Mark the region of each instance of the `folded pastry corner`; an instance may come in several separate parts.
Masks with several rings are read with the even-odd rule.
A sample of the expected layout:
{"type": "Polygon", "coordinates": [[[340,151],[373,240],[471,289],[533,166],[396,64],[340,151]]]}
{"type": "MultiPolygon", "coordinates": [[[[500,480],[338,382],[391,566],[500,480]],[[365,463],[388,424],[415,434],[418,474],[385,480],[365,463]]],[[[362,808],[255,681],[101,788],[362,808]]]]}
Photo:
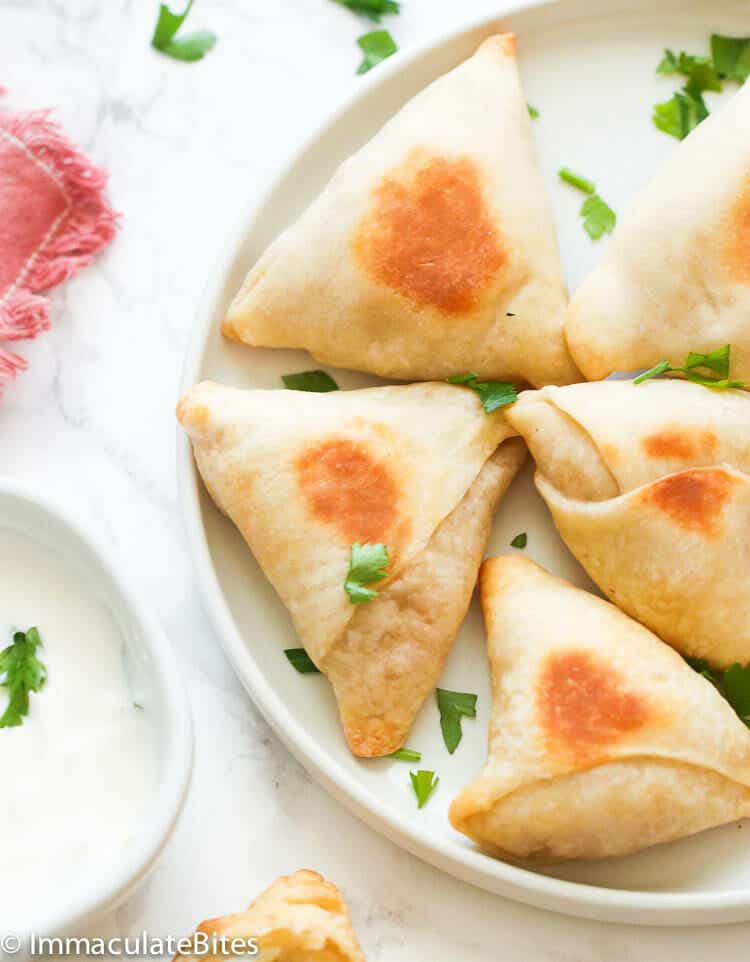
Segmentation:
{"type": "Polygon", "coordinates": [[[226,336],[253,346],[305,348],[325,363],[404,380],[431,380],[471,371],[483,378],[522,380],[533,384],[568,383],[579,377],[561,334],[567,295],[550,208],[535,152],[533,134],[516,62],[514,36],[507,34],[487,39],[470,59],[434,82],[403,107],[372,140],[341,165],[326,188],[292,226],[279,236],[254,265],[229,309],[223,327],[226,336]]]}
{"type": "Polygon", "coordinates": [[[575,362],[588,380],[600,380],[615,371],[627,372],[649,367],[663,359],[681,365],[689,352],[708,352],[728,343],[732,345],[732,376],[750,381],[750,95],[750,85],[745,84],[726,105],[715,111],[675,147],[664,164],[621,217],[603,257],[572,297],[565,321],[565,339],[575,362]]]}
{"type": "Polygon", "coordinates": [[[333,685],[348,742],[355,755],[387,755],[401,746],[422,703],[434,687],[469,604],[495,508],[524,459],[527,450],[499,411],[487,416],[473,391],[445,384],[429,383],[317,394],[288,391],[243,391],[205,382],[191,389],[178,405],[178,417],[190,435],[198,468],[216,504],[234,521],[290,613],[305,650],[333,685]],[[354,604],[345,587],[355,544],[381,545],[387,555],[386,577],[372,585],[377,593],[368,603],[354,604]]]}
{"type": "MultiPolygon", "coordinates": [[[[297,962],[301,959],[322,962],[366,962],[352,926],[347,907],[337,887],[314,871],[300,870],[289,876],[281,877],[252,902],[246,911],[204,921],[197,927],[197,932],[210,939],[215,938],[220,949],[219,939],[225,939],[228,947],[233,939],[257,942],[258,954],[253,956],[260,962],[297,962]]],[[[199,959],[218,960],[232,957],[230,950],[213,952],[210,945],[208,954],[178,955],[175,961],[195,962],[199,959]]]]}
{"type": "Polygon", "coordinates": [[[498,557],[483,563],[480,581],[493,695],[486,767],[453,802],[448,816],[454,827],[500,857],[539,861],[624,855],[750,815],[750,732],[712,685],[652,633],[609,603],[552,576],[526,557],[498,557]]]}
{"type": "Polygon", "coordinates": [[[713,391],[684,381],[668,380],[639,384],[617,380],[524,392],[506,416],[527,442],[537,465],[536,483],[565,542],[595,582],[610,599],[685,655],[704,658],[718,667],[750,662],[750,599],[744,583],[750,560],[750,541],[744,535],[750,525],[750,395],[740,391],[713,391]]]}

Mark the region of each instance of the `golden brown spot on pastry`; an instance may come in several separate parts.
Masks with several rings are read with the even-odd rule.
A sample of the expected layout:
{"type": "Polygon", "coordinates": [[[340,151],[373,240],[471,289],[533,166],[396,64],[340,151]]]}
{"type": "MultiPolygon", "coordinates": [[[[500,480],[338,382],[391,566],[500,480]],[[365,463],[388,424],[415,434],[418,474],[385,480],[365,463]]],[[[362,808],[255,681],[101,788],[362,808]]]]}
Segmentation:
{"type": "Polygon", "coordinates": [[[628,734],[642,727],[649,719],[651,712],[648,704],[642,696],[628,690],[624,679],[588,651],[573,651],[549,654],[543,667],[538,685],[537,702],[542,728],[549,741],[579,758],[598,754],[628,734]]]}
{"type": "Polygon", "coordinates": [[[717,441],[716,435],[711,431],[707,430],[700,432],[688,431],[676,426],[672,428],[666,428],[644,438],[642,443],[646,454],[650,457],[656,459],[679,460],[692,460],[702,457],[708,457],[716,447],[717,441]]]}
{"type": "Polygon", "coordinates": [[[180,424],[198,430],[207,428],[210,413],[208,408],[204,405],[198,404],[192,404],[188,396],[184,395],[179,401],[176,408],[176,417],[180,424]]]}
{"type": "Polygon", "coordinates": [[[341,438],[332,438],[309,448],[298,457],[295,465],[298,484],[310,513],[317,519],[335,527],[350,544],[356,541],[374,543],[386,541],[398,518],[399,487],[388,466],[370,453],[364,444],[341,438]]]}
{"type": "Polygon", "coordinates": [[[419,306],[433,307],[449,315],[467,314],[476,308],[510,258],[485,199],[480,170],[470,158],[449,159],[414,150],[403,167],[385,177],[373,193],[373,208],[362,221],[353,239],[353,250],[362,267],[378,283],[384,284],[419,306]]]}
{"type": "Polygon", "coordinates": [[[702,534],[708,537],[716,534],[716,524],[726,501],[731,497],[734,481],[726,471],[720,468],[689,469],[666,477],[647,487],[641,496],[645,501],[654,505],[679,526],[702,534]]]}
{"type": "Polygon", "coordinates": [[[734,203],[730,209],[728,228],[725,233],[724,250],[724,262],[733,280],[743,284],[750,284],[750,176],[745,181],[734,203]]]}
{"type": "Polygon", "coordinates": [[[516,52],[516,36],[512,33],[506,33],[493,36],[489,38],[484,42],[483,46],[496,51],[502,56],[515,56],[516,52]]]}

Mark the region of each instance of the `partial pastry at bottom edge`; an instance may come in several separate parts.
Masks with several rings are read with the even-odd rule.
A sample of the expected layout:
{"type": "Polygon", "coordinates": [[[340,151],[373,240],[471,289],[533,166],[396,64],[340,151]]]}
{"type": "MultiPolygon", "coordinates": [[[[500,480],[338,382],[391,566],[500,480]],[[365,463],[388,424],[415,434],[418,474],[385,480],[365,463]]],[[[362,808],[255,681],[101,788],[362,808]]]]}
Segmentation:
{"type": "Polygon", "coordinates": [[[234,939],[247,942],[249,955],[251,939],[259,952],[252,957],[261,962],[366,962],[353,928],[347,907],[337,887],[314,871],[300,870],[289,876],[281,877],[252,902],[246,911],[204,921],[198,926],[196,933],[209,940],[209,954],[178,955],[175,962],[197,962],[198,958],[211,962],[232,957],[230,949],[223,950],[222,945],[229,946],[234,939]],[[212,951],[214,939],[219,949],[212,951]]]}

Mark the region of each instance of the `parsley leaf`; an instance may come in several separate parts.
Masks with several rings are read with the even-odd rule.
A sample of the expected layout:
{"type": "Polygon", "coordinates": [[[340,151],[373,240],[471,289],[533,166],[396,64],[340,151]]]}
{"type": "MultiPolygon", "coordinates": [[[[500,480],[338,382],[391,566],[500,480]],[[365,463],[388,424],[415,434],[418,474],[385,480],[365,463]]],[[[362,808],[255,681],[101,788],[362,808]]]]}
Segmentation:
{"type": "Polygon", "coordinates": [[[193,5],[193,0],[188,0],[184,11],[180,14],[174,14],[166,4],[160,3],[158,20],[154,30],[151,42],[152,47],[160,52],[179,60],[190,62],[200,60],[215,45],[217,38],[213,32],[206,30],[198,30],[180,37],[175,36],[177,32],[187,17],[193,5]]]}
{"type": "Polygon", "coordinates": [[[689,352],[685,366],[685,370],[689,371],[699,367],[705,367],[715,372],[721,378],[728,378],[729,372],[731,346],[728,344],[711,352],[705,354],[693,352],[689,352]]]}
{"type": "Polygon", "coordinates": [[[527,104],[527,107],[529,115],[532,119],[539,119],[540,114],[539,110],[531,104],[527,104]]]}
{"type": "Polygon", "coordinates": [[[676,92],[670,100],[653,106],[653,122],[658,129],[680,140],[684,138],[710,114],[700,93],[695,94],[686,89],[676,92]]]}
{"type": "Polygon", "coordinates": [[[518,396],[514,386],[511,382],[493,381],[479,381],[476,374],[472,373],[450,376],[446,381],[451,384],[466,386],[477,393],[483,406],[485,413],[490,414],[501,407],[515,402],[518,396]]]}
{"type": "Polygon", "coordinates": [[[398,14],[400,11],[400,4],[394,0],[334,0],[334,2],[346,7],[356,13],[361,14],[376,23],[380,22],[382,15],[389,14],[398,14]]]}
{"type": "Polygon", "coordinates": [[[351,555],[350,568],[345,581],[344,587],[352,604],[368,603],[378,596],[378,591],[364,586],[382,581],[387,577],[388,554],[385,545],[381,543],[373,544],[355,542],[351,548],[351,555]]]}
{"type": "Polygon", "coordinates": [[[558,175],[560,179],[584,193],[591,194],[595,194],[595,184],[588,179],[578,174],[566,167],[563,167],[558,170],[558,175]]]}
{"type": "Polygon", "coordinates": [[[27,632],[16,632],[13,636],[13,643],[0,653],[0,686],[8,689],[9,698],[6,710],[0,718],[0,728],[19,726],[23,724],[23,717],[29,714],[29,693],[41,691],[47,677],[46,667],[36,656],[36,652],[42,641],[36,627],[30,627],[27,632]]]}
{"type": "Polygon", "coordinates": [[[586,199],[581,208],[581,213],[584,228],[592,240],[598,240],[605,233],[611,233],[616,225],[616,214],[598,194],[594,194],[586,199]]]}
{"type": "Polygon", "coordinates": [[[433,771],[420,770],[416,772],[410,772],[410,777],[413,788],[418,801],[418,808],[421,809],[426,803],[436,788],[439,783],[439,777],[437,777],[433,771]]]}
{"type": "Polygon", "coordinates": [[[319,670],[312,661],[304,648],[299,648],[295,649],[287,649],[283,652],[291,665],[295,668],[297,672],[304,674],[315,673],[320,673],[319,670]]]}
{"type": "Polygon", "coordinates": [[[721,79],[710,57],[686,54],[688,53],[682,52],[677,57],[672,50],[666,49],[662,60],[657,67],[657,73],[664,74],[680,74],[688,79],[684,87],[690,94],[699,94],[707,90],[719,92],[722,88],[721,79]]]}
{"type": "Polygon", "coordinates": [[[725,389],[744,388],[744,381],[738,380],[732,380],[728,379],[730,360],[730,345],[726,345],[709,353],[702,353],[690,352],[683,367],[674,367],[668,360],[663,360],[633,379],[633,383],[638,384],[664,373],[673,372],[683,373],[687,380],[713,389],[725,389]],[[696,368],[706,368],[720,375],[719,378],[701,374],[696,372],[696,368]]]}
{"type": "Polygon", "coordinates": [[[583,219],[583,226],[592,240],[598,240],[605,233],[611,232],[616,224],[616,214],[602,198],[597,194],[594,182],[574,172],[566,167],[561,167],[558,172],[560,179],[577,189],[589,195],[583,203],[580,210],[580,215],[583,219]]]}
{"type": "Polygon", "coordinates": [[[417,762],[421,761],[421,752],[407,748],[402,748],[386,756],[398,760],[413,762],[417,762]]]}
{"type": "Polygon", "coordinates": [[[713,669],[705,659],[693,658],[686,658],[688,664],[716,687],[719,692],[729,703],[743,722],[750,728],[750,665],[742,666],[737,662],[724,671],[713,669]]]}
{"type": "Polygon", "coordinates": [[[440,725],[446,747],[449,753],[453,754],[462,738],[461,716],[476,718],[476,709],[477,695],[469,693],[456,692],[437,688],[436,693],[437,702],[440,713],[440,725]]]}
{"type": "Polygon", "coordinates": [[[363,59],[356,72],[359,75],[367,72],[392,55],[397,52],[398,48],[390,33],[386,30],[375,30],[359,37],[357,42],[363,53],[363,59]]]}
{"type": "Polygon", "coordinates": [[[527,546],[527,532],[522,532],[515,536],[511,542],[511,546],[515,548],[522,549],[527,546]]]}
{"type": "Polygon", "coordinates": [[[662,374],[673,370],[673,369],[669,362],[664,359],[651,368],[643,372],[635,378],[633,379],[633,383],[638,384],[662,374]]]}
{"type": "Polygon", "coordinates": [[[750,74],[750,37],[732,37],[713,34],[711,38],[711,48],[713,61],[715,68],[721,76],[743,84],[750,74]]]}
{"type": "Polygon", "coordinates": [[[308,371],[284,375],[281,378],[286,388],[292,390],[323,393],[339,390],[338,384],[329,374],[321,370],[308,371]]]}

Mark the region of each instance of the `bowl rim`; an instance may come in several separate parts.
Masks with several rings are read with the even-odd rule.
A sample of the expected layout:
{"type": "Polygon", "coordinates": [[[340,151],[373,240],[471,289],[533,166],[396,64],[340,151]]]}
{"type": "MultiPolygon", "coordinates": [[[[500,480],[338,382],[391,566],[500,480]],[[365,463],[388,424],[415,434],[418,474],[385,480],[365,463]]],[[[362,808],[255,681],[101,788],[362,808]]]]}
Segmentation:
{"type": "MultiPolygon", "coordinates": [[[[222,647],[243,686],[281,741],[319,784],[370,827],[415,856],[457,878],[497,894],[540,908],[600,921],[652,926],[726,924],[750,919],[750,888],[711,893],[657,892],[612,888],[560,879],[491,858],[477,849],[465,848],[434,837],[428,830],[417,827],[372,795],[320,748],[311,733],[297,721],[262,673],[234,621],[214,567],[203,520],[201,483],[188,437],[178,426],[176,456],[179,494],[191,557],[203,601],[222,647]]],[[[511,0],[499,3],[495,12],[471,17],[388,59],[360,80],[361,84],[304,136],[298,148],[292,151],[258,196],[246,204],[216,258],[196,310],[185,355],[180,386],[181,394],[197,382],[218,305],[225,302],[226,283],[244,241],[248,237],[290,170],[319,139],[326,137],[344,116],[392,76],[433,55],[441,47],[501,29],[504,17],[534,8],[551,8],[566,0],[511,0]]],[[[598,15],[648,6],[643,0],[600,0],[598,15]]]]}
{"type": "MultiPolygon", "coordinates": [[[[193,724],[186,691],[175,651],[157,619],[138,599],[96,540],[57,503],[31,486],[0,474],[0,499],[23,501],[40,514],[51,518],[70,533],[77,549],[88,553],[90,563],[99,567],[110,583],[112,594],[118,595],[125,609],[140,628],[144,643],[152,658],[155,686],[162,699],[163,716],[162,741],[162,761],[158,770],[158,783],[150,804],[142,820],[142,829],[120,857],[79,887],[52,911],[42,911],[37,918],[24,919],[24,928],[13,933],[23,939],[32,933],[43,936],[64,934],[81,925],[92,916],[114,909],[146,878],[172,834],[185,802],[192,774],[194,751],[193,724]]],[[[16,527],[23,534],[24,525],[16,527]]]]}

